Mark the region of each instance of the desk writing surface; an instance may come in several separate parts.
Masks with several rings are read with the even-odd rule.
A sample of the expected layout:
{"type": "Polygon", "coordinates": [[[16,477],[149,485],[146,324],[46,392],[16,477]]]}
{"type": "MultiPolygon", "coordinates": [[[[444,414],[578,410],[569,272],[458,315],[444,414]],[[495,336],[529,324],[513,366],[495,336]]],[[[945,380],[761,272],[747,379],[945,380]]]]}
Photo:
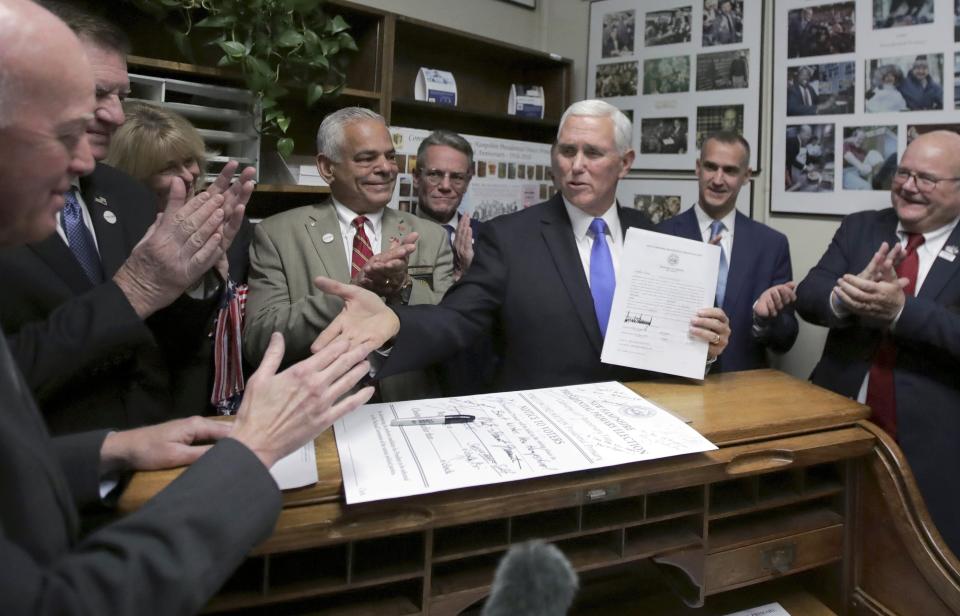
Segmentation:
{"type": "MultiPolygon", "coordinates": [[[[671,378],[657,381],[628,383],[628,387],[657,404],[692,421],[692,427],[720,447],[769,438],[842,427],[867,417],[870,410],[856,402],[780,372],[769,369],[711,375],[702,382],[671,378]]],[[[342,501],[341,471],[332,429],[316,439],[319,482],[313,486],[284,492],[284,508],[310,504],[337,503],[342,501]]],[[[143,472],[135,475],[120,500],[120,511],[134,511],[177,476],[183,469],[143,472]]]]}

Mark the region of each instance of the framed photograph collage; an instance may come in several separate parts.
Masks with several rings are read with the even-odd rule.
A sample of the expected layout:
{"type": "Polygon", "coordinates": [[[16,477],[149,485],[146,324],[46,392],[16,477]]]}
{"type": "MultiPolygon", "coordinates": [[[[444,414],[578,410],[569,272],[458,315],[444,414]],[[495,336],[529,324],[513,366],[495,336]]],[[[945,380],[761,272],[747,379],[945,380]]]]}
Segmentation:
{"type": "Polygon", "coordinates": [[[890,206],[887,196],[899,157],[914,136],[945,126],[960,131],[960,74],[960,0],[848,0],[842,1],[776,0],[774,17],[773,146],[771,177],[771,211],[843,216],[862,209],[877,209],[890,206]]]}
{"type": "MultiPolygon", "coordinates": [[[[635,169],[692,171],[704,135],[722,128],[738,131],[752,144],[756,144],[759,132],[759,97],[762,0],[598,0],[591,4],[586,98],[602,98],[622,109],[634,123],[633,146],[638,154],[634,165],[635,169]]],[[[754,147],[750,166],[757,170],[757,155],[754,147]]]]}

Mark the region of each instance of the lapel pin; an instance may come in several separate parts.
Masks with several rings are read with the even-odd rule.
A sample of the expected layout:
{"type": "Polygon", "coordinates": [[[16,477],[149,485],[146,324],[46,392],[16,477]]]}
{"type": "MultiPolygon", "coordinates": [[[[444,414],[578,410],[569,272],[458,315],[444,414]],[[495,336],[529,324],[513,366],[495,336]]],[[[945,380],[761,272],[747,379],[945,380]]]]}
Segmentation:
{"type": "Polygon", "coordinates": [[[104,206],[108,205],[107,199],[105,197],[101,196],[97,196],[94,200],[98,203],[104,206]]]}
{"type": "Polygon", "coordinates": [[[334,235],[331,233],[327,233],[323,235],[321,239],[323,243],[331,243],[334,239],[334,235]]]}
{"type": "Polygon", "coordinates": [[[943,247],[938,256],[943,259],[952,262],[956,259],[957,255],[960,250],[957,245],[948,245],[943,247]]]}
{"type": "Polygon", "coordinates": [[[106,222],[110,224],[115,224],[117,220],[116,216],[111,210],[107,210],[103,212],[103,217],[106,222]]]}

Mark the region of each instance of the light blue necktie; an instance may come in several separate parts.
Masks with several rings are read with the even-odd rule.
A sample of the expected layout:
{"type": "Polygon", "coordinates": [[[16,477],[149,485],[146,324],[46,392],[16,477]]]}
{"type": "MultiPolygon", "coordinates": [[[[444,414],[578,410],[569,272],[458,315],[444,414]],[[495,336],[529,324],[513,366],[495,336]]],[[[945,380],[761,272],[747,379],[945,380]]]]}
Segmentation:
{"type": "MultiPolygon", "coordinates": [[[[728,273],[728,262],[722,244],[717,243],[721,250],[718,276],[715,299],[717,307],[722,307],[725,293],[728,273]]],[[[711,234],[710,241],[712,242],[726,230],[724,223],[719,220],[714,220],[710,226],[711,234]]]]}
{"type": "Polygon", "coordinates": [[[595,218],[591,223],[589,228],[593,235],[590,264],[590,285],[596,313],[602,336],[606,333],[615,286],[615,277],[610,250],[606,240],[607,225],[603,219],[595,218]]]}
{"type": "Polygon", "coordinates": [[[71,189],[64,194],[65,205],[61,213],[61,223],[69,245],[69,249],[74,255],[83,270],[92,283],[97,284],[103,281],[103,277],[99,255],[97,251],[90,231],[84,223],[81,208],[75,194],[75,190],[71,189]]]}

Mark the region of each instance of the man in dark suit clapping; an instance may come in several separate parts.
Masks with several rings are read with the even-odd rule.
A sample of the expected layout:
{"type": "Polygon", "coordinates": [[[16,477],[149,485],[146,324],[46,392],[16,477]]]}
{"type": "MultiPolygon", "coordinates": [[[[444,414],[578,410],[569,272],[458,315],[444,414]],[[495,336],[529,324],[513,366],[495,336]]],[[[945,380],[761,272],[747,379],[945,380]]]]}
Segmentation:
{"type": "MultiPolygon", "coordinates": [[[[563,115],[552,155],[553,176],[561,192],[551,200],[486,223],[478,242],[474,262],[466,275],[449,290],[439,305],[396,308],[395,315],[374,296],[353,287],[319,279],[320,288],[345,298],[346,308],[318,339],[318,344],[343,331],[378,344],[397,336],[391,354],[382,370],[387,375],[440,361],[480,336],[491,336],[503,359],[492,387],[500,391],[610,380],[634,380],[648,376],[643,372],[601,363],[600,359],[625,232],[628,227],[651,228],[651,224],[640,211],[621,207],[616,201],[617,181],[628,173],[634,158],[631,123],[621,111],[604,101],[588,100],[573,104],[563,115]]],[[[716,358],[727,345],[731,329],[722,308],[702,308],[690,324],[690,334],[709,343],[708,358],[716,358]]]]}

